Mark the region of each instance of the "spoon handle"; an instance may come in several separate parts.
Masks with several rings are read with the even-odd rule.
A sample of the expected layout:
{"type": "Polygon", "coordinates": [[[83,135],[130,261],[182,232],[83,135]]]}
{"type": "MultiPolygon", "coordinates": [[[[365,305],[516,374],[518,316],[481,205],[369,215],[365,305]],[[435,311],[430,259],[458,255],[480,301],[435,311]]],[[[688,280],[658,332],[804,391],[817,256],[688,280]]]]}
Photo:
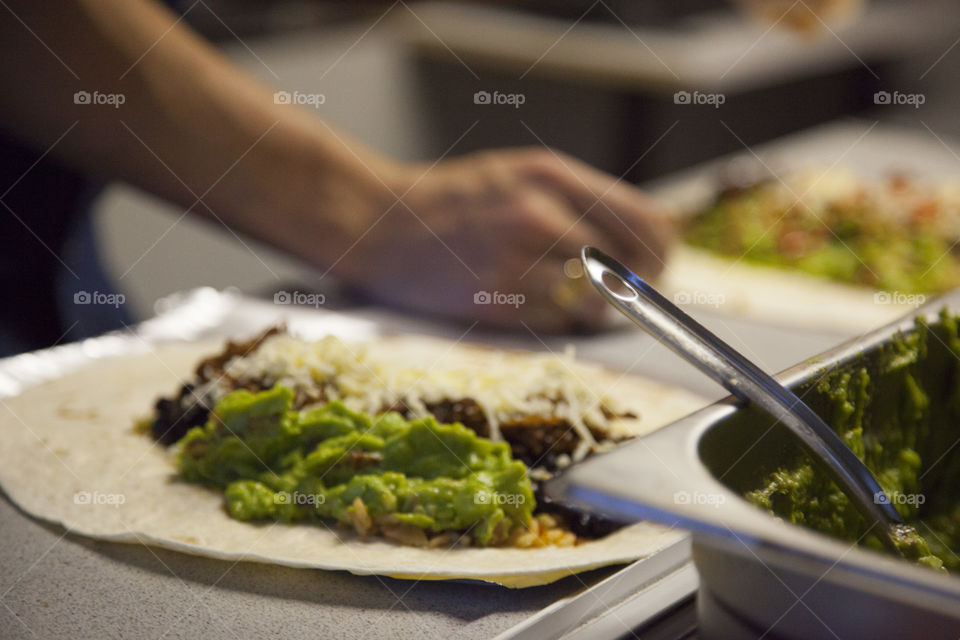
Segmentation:
{"type": "MultiPolygon", "coordinates": [[[[619,262],[595,248],[583,247],[582,261],[589,278],[606,300],[662,343],[719,383],[741,400],[753,402],[791,430],[816,459],[822,462],[868,522],[879,522],[887,532],[894,523],[902,523],[902,519],[868,468],[829,426],[797,396],[692,318],[619,262]]],[[[880,535],[888,544],[887,536],[880,535]]]]}

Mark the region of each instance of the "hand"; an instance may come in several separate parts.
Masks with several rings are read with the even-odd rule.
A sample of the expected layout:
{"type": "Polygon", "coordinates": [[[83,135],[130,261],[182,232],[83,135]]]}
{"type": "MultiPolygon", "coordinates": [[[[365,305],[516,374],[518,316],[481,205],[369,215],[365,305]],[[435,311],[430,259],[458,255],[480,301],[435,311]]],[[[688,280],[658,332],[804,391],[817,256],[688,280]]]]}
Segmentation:
{"type": "Polygon", "coordinates": [[[572,158],[541,149],[481,152],[428,167],[403,167],[390,179],[391,191],[401,200],[385,203],[382,218],[371,221],[368,233],[340,261],[334,271],[344,280],[378,300],[399,307],[494,325],[516,327],[525,322],[531,329],[552,332],[595,329],[602,326],[608,306],[583,277],[571,279],[563,270],[579,267],[579,249],[587,243],[608,251],[645,277],[653,277],[661,272],[670,234],[668,221],[657,206],[642,192],[572,158]]]}

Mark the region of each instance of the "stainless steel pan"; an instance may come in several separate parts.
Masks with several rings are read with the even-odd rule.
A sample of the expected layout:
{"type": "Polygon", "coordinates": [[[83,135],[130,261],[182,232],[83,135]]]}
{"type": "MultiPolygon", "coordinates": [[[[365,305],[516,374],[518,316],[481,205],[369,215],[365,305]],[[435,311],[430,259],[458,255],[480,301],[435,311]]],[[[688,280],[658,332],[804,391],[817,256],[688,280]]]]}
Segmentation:
{"type": "MultiPolygon", "coordinates": [[[[960,638],[960,580],[776,519],[745,501],[737,489],[761,469],[772,469],[796,453],[796,445],[784,428],[769,416],[729,397],[632,443],[572,468],[549,487],[551,495],[587,509],[597,509],[629,520],[650,519],[693,531],[693,558],[701,577],[700,609],[703,638],[745,637],[790,638],[960,638]]],[[[818,409],[816,383],[826,370],[855,366],[878,367],[881,351],[888,348],[897,331],[912,331],[917,315],[934,318],[943,306],[960,313],[960,290],[932,301],[906,317],[783,372],[776,378],[818,409]]]]}

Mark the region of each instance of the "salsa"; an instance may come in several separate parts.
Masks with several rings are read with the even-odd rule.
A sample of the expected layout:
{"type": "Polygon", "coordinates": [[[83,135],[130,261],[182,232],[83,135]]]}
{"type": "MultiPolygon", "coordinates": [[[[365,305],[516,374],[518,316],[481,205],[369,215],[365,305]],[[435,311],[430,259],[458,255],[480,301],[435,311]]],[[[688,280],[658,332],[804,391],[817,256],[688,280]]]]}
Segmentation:
{"type": "Polygon", "coordinates": [[[184,479],[223,490],[228,514],[241,521],[321,522],[332,521],[353,528],[363,535],[379,533],[406,543],[425,547],[432,536],[449,531],[469,536],[472,543],[482,546],[504,544],[515,529],[529,526],[535,503],[526,465],[512,458],[508,443],[495,443],[458,424],[440,424],[433,416],[409,421],[394,412],[373,416],[351,410],[338,401],[298,411],[293,409],[294,393],[281,385],[258,393],[237,389],[219,400],[205,425],[192,428],[179,443],[178,465],[184,479]]]}
{"type": "MultiPolygon", "coordinates": [[[[822,414],[858,457],[867,464],[905,522],[916,527],[917,534],[909,535],[898,546],[903,556],[936,569],[954,571],[960,569],[960,464],[960,453],[955,445],[960,437],[960,341],[957,317],[944,310],[934,325],[919,318],[914,331],[898,335],[873,361],[848,365],[825,373],[810,391],[822,414]]],[[[880,550],[884,547],[840,489],[803,453],[790,462],[768,473],[744,494],[747,500],[785,520],[880,550]]]]}

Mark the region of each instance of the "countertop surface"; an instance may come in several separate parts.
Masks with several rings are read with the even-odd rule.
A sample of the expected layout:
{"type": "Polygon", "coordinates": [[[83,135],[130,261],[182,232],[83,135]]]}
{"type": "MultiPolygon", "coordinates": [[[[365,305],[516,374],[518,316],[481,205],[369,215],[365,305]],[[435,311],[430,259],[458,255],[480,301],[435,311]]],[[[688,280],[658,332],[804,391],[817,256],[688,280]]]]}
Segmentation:
{"type": "Polygon", "coordinates": [[[0,617],[1,638],[356,638],[489,638],[564,596],[576,592],[608,572],[601,571],[520,592],[486,585],[406,581],[344,573],[294,569],[255,563],[231,563],[136,545],[105,542],[68,534],[61,528],[31,519],[5,499],[0,500],[0,565],[3,578],[0,617]]]}

